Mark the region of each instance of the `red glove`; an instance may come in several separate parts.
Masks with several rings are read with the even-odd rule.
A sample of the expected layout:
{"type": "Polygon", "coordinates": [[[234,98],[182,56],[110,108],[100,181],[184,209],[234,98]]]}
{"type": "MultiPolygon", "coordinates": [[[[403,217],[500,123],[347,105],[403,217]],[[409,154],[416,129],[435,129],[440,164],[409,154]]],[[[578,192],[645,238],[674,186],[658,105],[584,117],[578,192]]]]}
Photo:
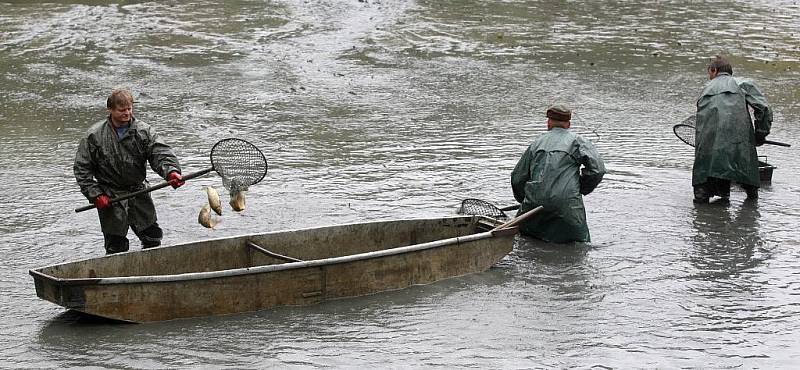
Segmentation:
{"type": "Polygon", "coordinates": [[[111,207],[111,198],[105,194],[101,194],[95,199],[94,203],[97,209],[103,209],[111,207]]]}
{"type": "Polygon", "coordinates": [[[176,189],[181,186],[185,183],[182,178],[181,174],[175,171],[168,173],[167,179],[170,185],[175,189],[176,189]]]}

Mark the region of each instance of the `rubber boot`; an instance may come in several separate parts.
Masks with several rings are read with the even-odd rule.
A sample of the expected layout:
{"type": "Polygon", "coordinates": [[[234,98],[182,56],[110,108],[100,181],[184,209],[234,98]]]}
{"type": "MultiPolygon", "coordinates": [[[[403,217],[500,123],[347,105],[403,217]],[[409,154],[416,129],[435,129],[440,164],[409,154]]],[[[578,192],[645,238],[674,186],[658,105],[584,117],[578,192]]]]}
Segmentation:
{"type": "Polygon", "coordinates": [[[705,184],[702,184],[694,186],[694,197],[693,202],[697,204],[705,204],[709,203],[710,195],[706,188],[705,184]]]}
{"type": "Polygon", "coordinates": [[[145,249],[156,247],[161,245],[161,241],[163,237],[163,232],[157,222],[156,222],[151,225],[143,230],[140,231],[133,227],[134,232],[139,238],[142,244],[142,248],[145,249]]]}
{"type": "Polygon", "coordinates": [[[751,185],[742,185],[742,187],[745,191],[747,196],[747,199],[757,199],[758,197],[758,187],[751,185]]]}
{"type": "Polygon", "coordinates": [[[127,252],[129,249],[129,242],[127,238],[123,236],[120,236],[104,234],[104,245],[107,255],[116,253],[127,252]]]}

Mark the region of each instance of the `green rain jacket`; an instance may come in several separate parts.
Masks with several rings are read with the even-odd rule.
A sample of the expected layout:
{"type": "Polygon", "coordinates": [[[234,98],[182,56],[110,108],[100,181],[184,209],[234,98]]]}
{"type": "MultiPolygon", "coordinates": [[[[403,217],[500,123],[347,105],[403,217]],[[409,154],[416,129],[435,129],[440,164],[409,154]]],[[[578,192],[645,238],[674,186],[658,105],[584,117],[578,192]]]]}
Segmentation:
{"type": "MultiPolygon", "coordinates": [[[[128,131],[120,138],[112,126],[110,118],[94,124],[80,141],[76,154],[73,170],[78,184],[85,197],[92,203],[98,195],[105,194],[113,198],[146,188],[146,167],[148,163],[153,170],[164,179],[172,171],[180,172],[179,163],[171,148],[162,141],[154,128],[132,117],[128,131]]],[[[113,203],[112,207],[98,211],[103,234],[125,236],[130,225],[141,231],[156,222],[156,212],[149,192],[127,200],[113,203]]]]}
{"type": "Polygon", "coordinates": [[[586,195],[593,191],[601,181],[605,173],[605,167],[602,159],[590,141],[566,129],[554,128],[535,140],[527,149],[512,172],[511,183],[515,199],[521,203],[519,215],[540,205],[544,208],[521,226],[521,233],[549,242],[562,243],[574,241],[590,241],[582,195],[586,195]]]}
{"type": "Polygon", "coordinates": [[[721,73],[707,84],[697,102],[695,148],[695,159],[693,167],[692,185],[699,185],[707,182],[708,177],[726,179],[741,184],[759,186],[758,159],[755,143],[755,133],[766,137],[770,132],[772,121],[772,112],[764,96],[752,81],[733,78],[729,73],[721,73]],[[753,108],[754,127],[748,110],[748,106],[753,108]]]}

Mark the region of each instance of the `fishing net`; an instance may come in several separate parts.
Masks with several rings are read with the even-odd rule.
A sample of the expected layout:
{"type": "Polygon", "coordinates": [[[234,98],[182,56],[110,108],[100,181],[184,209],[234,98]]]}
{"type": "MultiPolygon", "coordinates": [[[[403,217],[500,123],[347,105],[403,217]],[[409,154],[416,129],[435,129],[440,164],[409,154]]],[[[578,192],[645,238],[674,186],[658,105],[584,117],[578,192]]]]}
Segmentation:
{"type": "MultiPolygon", "coordinates": [[[[184,182],[215,171],[222,177],[224,187],[233,195],[241,191],[247,190],[249,186],[260,182],[265,176],[267,172],[267,161],[262,152],[252,144],[244,140],[233,138],[218,141],[212,148],[210,156],[212,167],[183,176],[184,182]]],[[[124,200],[168,186],[170,182],[165,182],[112,199],[112,203],[124,200]]],[[[74,212],[80,212],[95,208],[95,203],[82,207],[76,208],[74,212]]]]}
{"type": "Polygon", "coordinates": [[[682,141],[687,144],[693,147],[695,146],[695,124],[696,116],[692,115],[685,119],[682,123],[673,126],[673,131],[676,136],[682,141]]]}
{"type": "Polygon", "coordinates": [[[248,187],[259,182],[265,177],[268,167],[266,159],[262,152],[254,145],[242,139],[231,138],[222,140],[215,144],[211,152],[211,161],[213,169],[219,174],[222,179],[223,185],[231,194],[241,191],[247,191],[248,187]]]}
{"type": "MultiPolygon", "coordinates": [[[[695,147],[695,131],[696,133],[695,125],[696,115],[691,115],[680,124],[673,126],[673,131],[676,136],[682,141],[690,146],[695,147]]],[[[790,144],[774,141],[768,140],[764,140],[763,143],[766,144],[781,146],[786,147],[790,147],[790,144]]]]}
{"type": "Polygon", "coordinates": [[[673,126],[673,131],[676,136],[682,141],[687,144],[693,147],[695,146],[695,127],[693,126],[682,124],[677,125],[673,126]]]}
{"type": "Polygon", "coordinates": [[[509,218],[504,211],[490,203],[479,199],[464,199],[461,203],[461,205],[457,211],[458,214],[469,215],[476,215],[485,216],[500,220],[504,220],[509,218]]]}

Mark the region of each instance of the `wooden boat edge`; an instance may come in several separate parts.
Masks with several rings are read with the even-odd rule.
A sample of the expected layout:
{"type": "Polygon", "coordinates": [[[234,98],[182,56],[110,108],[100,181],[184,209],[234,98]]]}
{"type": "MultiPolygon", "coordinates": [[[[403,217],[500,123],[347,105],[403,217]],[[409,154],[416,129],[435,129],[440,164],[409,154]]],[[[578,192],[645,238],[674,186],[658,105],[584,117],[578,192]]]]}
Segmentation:
{"type": "MultiPolygon", "coordinates": [[[[497,230],[400,247],[365,253],[306,261],[214,271],[163,275],[135,276],[96,278],[59,278],[40,272],[49,268],[61,265],[62,263],[53,264],[29,270],[29,274],[33,277],[49,281],[57,285],[95,285],[168,282],[197,280],[236,276],[327,265],[381,257],[473,241],[491,237],[518,233],[517,226],[500,230],[497,230]]],[[[277,230],[265,233],[253,233],[215,238],[210,238],[155,248],[167,248],[183,246],[204,242],[211,242],[231,239],[291,232],[320,230],[321,229],[376,223],[386,221],[371,221],[324,225],[308,228],[301,228],[277,230]]],[[[408,221],[464,218],[464,216],[449,216],[447,217],[415,219],[397,219],[392,221],[408,221]]],[[[101,256],[71,262],[78,262],[107,257],[101,256]]],[[[480,216],[475,216],[498,223],[497,220],[480,216]]],[[[148,250],[133,251],[133,253],[142,253],[148,250]]]]}
{"type": "Polygon", "coordinates": [[[323,259],[252,267],[215,271],[165,275],[95,278],[56,278],[33,269],[28,271],[32,276],[49,280],[60,285],[95,285],[120,284],[153,283],[198,280],[264,273],[286,270],[329,265],[383,257],[441,247],[484,239],[507,234],[507,231],[502,233],[488,231],[486,232],[407,246],[387,249],[378,251],[323,259]]]}

